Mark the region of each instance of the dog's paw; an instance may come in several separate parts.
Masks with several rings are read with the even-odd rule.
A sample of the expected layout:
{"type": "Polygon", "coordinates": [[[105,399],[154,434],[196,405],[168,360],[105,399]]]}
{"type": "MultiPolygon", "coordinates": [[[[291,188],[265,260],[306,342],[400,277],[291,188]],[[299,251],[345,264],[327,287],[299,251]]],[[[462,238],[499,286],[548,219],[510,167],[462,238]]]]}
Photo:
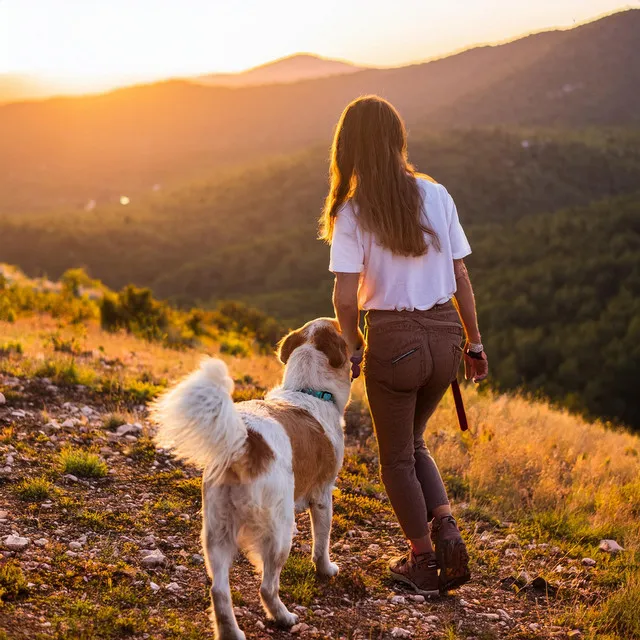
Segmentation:
{"type": "Polygon", "coordinates": [[[279,625],[286,628],[292,627],[294,625],[298,622],[298,617],[297,615],[285,610],[285,612],[278,616],[275,621],[279,625]]]}
{"type": "Polygon", "coordinates": [[[334,577],[339,573],[339,569],[338,565],[334,563],[329,561],[319,562],[316,565],[316,572],[321,575],[329,577],[334,577]]]}

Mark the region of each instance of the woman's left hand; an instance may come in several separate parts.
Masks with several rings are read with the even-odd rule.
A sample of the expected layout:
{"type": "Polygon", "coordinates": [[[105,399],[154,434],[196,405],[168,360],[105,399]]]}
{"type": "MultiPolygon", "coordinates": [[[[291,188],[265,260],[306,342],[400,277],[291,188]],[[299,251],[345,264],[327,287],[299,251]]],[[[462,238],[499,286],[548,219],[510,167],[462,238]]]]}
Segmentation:
{"type": "Polygon", "coordinates": [[[350,358],[352,379],[356,379],[360,375],[361,371],[361,366],[363,358],[364,346],[362,342],[357,349],[352,349],[350,358]]]}

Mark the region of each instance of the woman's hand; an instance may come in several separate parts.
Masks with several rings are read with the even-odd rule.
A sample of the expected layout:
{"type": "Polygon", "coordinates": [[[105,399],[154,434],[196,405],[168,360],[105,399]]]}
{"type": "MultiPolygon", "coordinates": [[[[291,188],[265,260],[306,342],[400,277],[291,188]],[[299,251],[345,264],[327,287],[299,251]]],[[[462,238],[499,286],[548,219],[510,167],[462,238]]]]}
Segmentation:
{"type": "Polygon", "coordinates": [[[358,378],[361,372],[361,365],[363,360],[364,344],[364,340],[362,340],[357,347],[349,347],[352,379],[358,378]]]}
{"type": "Polygon", "coordinates": [[[466,380],[472,379],[474,383],[478,383],[483,380],[488,376],[488,360],[484,351],[477,355],[481,357],[472,357],[466,352],[464,353],[465,375],[466,380]]]}

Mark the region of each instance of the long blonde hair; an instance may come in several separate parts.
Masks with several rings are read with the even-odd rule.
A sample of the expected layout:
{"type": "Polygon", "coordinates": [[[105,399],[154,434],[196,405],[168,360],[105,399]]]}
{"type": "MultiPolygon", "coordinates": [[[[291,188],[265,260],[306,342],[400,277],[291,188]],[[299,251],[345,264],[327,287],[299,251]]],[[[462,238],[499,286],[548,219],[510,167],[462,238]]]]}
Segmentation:
{"type": "Polygon", "coordinates": [[[441,250],[437,233],[422,221],[423,208],[422,197],[413,166],[408,162],[406,129],[400,115],[389,102],[377,96],[365,96],[352,101],[343,111],[337,126],[331,150],[330,175],[330,187],[320,222],[320,237],[330,243],[332,238],[337,212],[347,200],[352,199],[356,207],[359,225],[374,235],[379,244],[396,254],[406,256],[422,256],[428,251],[427,234],[436,250],[441,250]]]}

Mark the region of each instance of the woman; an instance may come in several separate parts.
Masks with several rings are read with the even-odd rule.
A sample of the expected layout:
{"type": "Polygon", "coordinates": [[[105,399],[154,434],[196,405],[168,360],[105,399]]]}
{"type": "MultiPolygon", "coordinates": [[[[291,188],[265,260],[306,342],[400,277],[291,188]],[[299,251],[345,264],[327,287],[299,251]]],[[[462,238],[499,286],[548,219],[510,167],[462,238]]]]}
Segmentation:
{"type": "Polygon", "coordinates": [[[469,580],[468,555],[451,510],[442,479],[422,437],[426,423],[455,377],[462,357],[463,326],[466,333],[464,352],[466,376],[477,382],[487,377],[488,363],[481,343],[472,288],[463,258],[471,252],[452,199],[444,187],[415,172],[407,159],[406,131],[402,119],[390,103],[375,96],[361,97],[347,106],[339,121],[332,148],[330,189],[321,221],[321,236],[331,243],[330,270],[336,274],[333,302],[339,323],[357,366],[364,349],[364,380],[378,444],[382,479],[396,515],[411,547],[407,555],[390,561],[390,575],[428,597],[457,587],[469,580]],[[359,330],[359,310],[365,311],[365,337],[359,330]]]}

